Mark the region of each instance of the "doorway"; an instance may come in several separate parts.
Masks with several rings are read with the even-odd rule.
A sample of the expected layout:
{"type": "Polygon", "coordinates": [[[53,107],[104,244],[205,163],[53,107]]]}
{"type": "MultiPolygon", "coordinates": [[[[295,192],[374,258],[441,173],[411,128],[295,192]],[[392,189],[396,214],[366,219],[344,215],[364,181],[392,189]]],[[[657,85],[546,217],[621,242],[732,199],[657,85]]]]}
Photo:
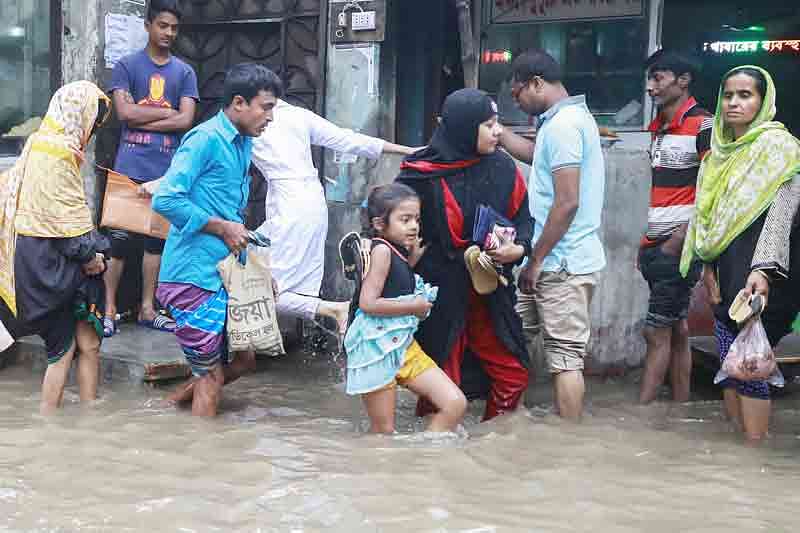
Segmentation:
{"type": "Polygon", "coordinates": [[[461,60],[458,15],[454,1],[404,0],[400,2],[393,2],[397,38],[397,61],[396,138],[399,143],[411,146],[421,146],[427,144],[436,126],[442,103],[448,94],[464,87],[464,78],[461,60]]]}

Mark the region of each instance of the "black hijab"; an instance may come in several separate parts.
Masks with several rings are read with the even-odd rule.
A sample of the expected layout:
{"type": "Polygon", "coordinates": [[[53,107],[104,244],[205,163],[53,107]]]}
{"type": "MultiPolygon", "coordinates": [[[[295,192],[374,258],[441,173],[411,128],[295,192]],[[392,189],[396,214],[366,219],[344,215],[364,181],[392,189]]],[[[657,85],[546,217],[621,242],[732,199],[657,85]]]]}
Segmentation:
{"type": "MultiPolygon", "coordinates": [[[[451,93],[446,99],[442,108],[441,121],[427,147],[407,157],[403,166],[403,174],[406,178],[415,173],[416,163],[448,164],[457,163],[453,171],[475,163],[482,157],[477,151],[478,132],[480,124],[497,115],[497,105],[485,92],[476,89],[466,88],[451,93]]],[[[447,173],[448,168],[437,168],[439,176],[447,173]]]]}

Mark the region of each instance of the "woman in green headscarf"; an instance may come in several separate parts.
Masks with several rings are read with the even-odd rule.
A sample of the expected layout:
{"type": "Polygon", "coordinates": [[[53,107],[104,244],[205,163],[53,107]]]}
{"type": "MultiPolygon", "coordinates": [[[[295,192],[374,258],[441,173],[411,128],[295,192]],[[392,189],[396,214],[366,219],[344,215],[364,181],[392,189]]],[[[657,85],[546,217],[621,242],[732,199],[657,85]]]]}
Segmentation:
{"type": "MultiPolygon", "coordinates": [[[[797,213],[800,202],[800,143],[781,123],[773,121],[775,114],[775,86],[769,73],[759,67],[743,66],[729,71],[722,80],[712,136],[712,148],[702,165],[698,176],[696,212],[689,228],[681,262],[681,271],[685,276],[693,260],[698,259],[704,263],[704,282],[715,313],[715,332],[723,361],[738,331],[737,324],[728,317],[728,309],[742,288],[770,300],[761,318],[773,347],[789,332],[800,305],[800,231],[793,231],[798,221],[797,213]]],[[[749,441],[759,441],[767,435],[771,407],[768,383],[759,381],[743,382],[727,378],[722,384],[726,409],[730,417],[741,426],[749,441]]]]}

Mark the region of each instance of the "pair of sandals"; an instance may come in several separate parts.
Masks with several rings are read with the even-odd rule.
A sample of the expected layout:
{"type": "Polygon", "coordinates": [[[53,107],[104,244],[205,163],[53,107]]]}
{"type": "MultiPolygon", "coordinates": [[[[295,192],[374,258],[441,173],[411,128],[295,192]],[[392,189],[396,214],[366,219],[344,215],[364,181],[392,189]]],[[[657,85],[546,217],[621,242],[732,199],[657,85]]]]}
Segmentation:
{"type": "MultiPolygon", "coordinates": [[[[137,323],[139,326],[158,331],[172,333],[176,330],[177,326],[174,320],[162,313],[157,313],[153,320],[138,320],[137,323]]],[[[111,317],[105,316],[103,319],[103,336],[106,338],[112,338],[118,331],[118,327],[119,321],[111,317]]]]}
{"type": "Polygon", "coordinates": [[[465,250],[464,255],[465,264],[470,276],[474,290],[480,295],[487,295],[497,290],[499,285],[508,286],[509,283],[506,277],[499,271],[498,267],[492,258],[477,245],[472,245],[465,250]]]}
{"type": "Polygon", "coordinates": [[[766,306],[766,302],[762,295],[757,293],[751,294],[742,289],[732,303],[728,312],[729,317],[738,324],[741,325],[753,318],[760,316],[763,312],[766,306]]]}

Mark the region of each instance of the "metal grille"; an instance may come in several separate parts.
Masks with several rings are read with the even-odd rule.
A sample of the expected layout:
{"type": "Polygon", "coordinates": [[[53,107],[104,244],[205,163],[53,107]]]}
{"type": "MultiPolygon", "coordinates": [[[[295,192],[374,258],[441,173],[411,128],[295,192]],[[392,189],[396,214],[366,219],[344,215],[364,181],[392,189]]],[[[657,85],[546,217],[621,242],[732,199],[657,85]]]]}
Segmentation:
{"type": "Polygon", "coordinates": [[[225,71],[231,66],[240,62],[256,62],[268,66],[284,80],[287,101],[320,112],[322,105],[322,92],[324,88],[324,57],[325,47],[321,45],[324,34],[324,2],[320,0],[182,0],[181,5],[184,16],[175,49],[176,54],[192,65],[197,74],[200,94],[200,101],[196,120],[200,122],[211,116],[220,109],[225,71]]]}

